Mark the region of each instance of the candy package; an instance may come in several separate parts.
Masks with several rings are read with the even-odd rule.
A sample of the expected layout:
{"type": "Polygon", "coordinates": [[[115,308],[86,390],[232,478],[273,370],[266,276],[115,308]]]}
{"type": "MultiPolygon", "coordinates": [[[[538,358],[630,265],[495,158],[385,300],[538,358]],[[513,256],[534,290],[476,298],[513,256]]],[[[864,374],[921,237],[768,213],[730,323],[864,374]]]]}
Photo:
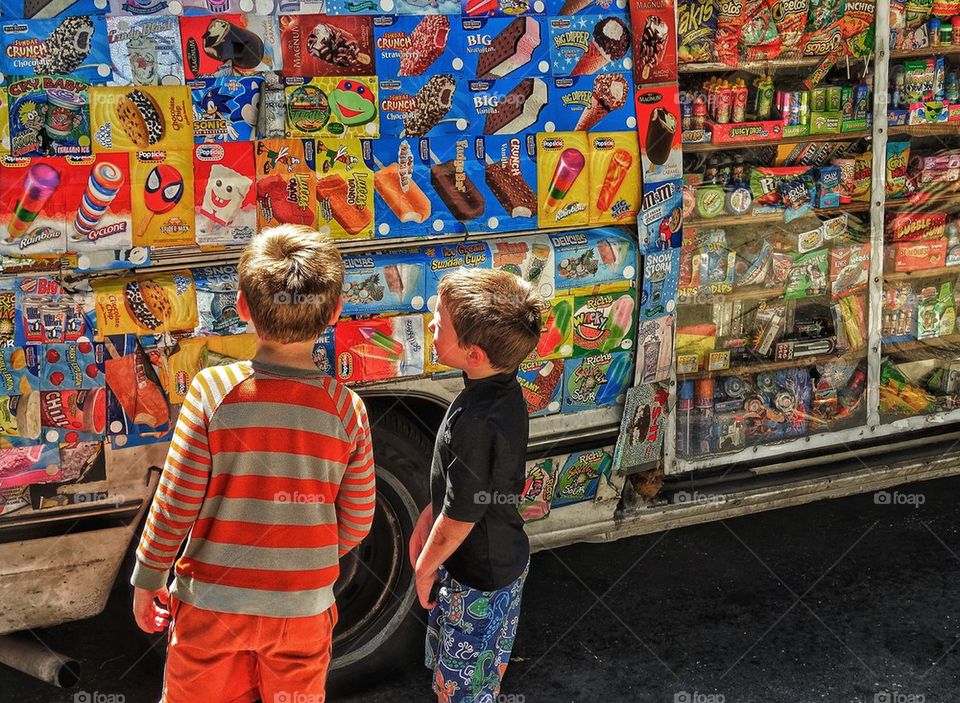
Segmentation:
{"type": "Polygon", "coordinates": [[[9,97],[8,116],[9,149],[12,156],[73,156],[89,154],[91,149],[90,135],[89,84],[85,81],[63,76],[37,76],[13,81],[5,88],[9,97]]]}
{"type": "Polygon", "coordinates": [[[279,18],[279,24],[284,72],[288,76],[316,77],[333,76],[375,76],[375,66],[373,46],[373,21],[371,17],[356,16],[352,17],[321,15],[284,15],[279,18]]]}
{"type": "Polygon", "coordinates": [[[745,49],[744,58],[751,61],[758,60],[770,60],[778,57],[782,48],[782,42],[774,18],[774,11],[769,0],[746,0],[746,19],[742,29],[742,44],[745,49]]]}
{"type": "Polygon", "coordinates": [[[474,131],[486,135],[520,135],[524,132],[533,132],[545,130],[548,124],[556,126],[555,122],[550,120],[561,115],[556,100],[551,98],[550,78],[546,77],[529,76],[522,78],[507,78],[495,81],[479,80],[468,81],[465,86],[469,95],[468,119],[474,131]]]}
{"type": "Polygon", "coordinates": [[[182,50],[180,39],[179,22],[176,17],[161,15],[141,17],[122,15],[112,15],[107,18],[108,39],[113,73],[113,83],[117,85],[137,85],[146,86],[182,84],[184,80],[182,50]]]}
{"type": "Polygon", "coordinates": [[[626,389],[633,385],[634,368],[632,351],[620,351],[609,354],[601,354],[567,360],[564,365],[564,389],[562,405],[562,413],[569,413],[615,405],[623,403],[626,389]]]}
{"type": "Polygon", "coordinates": [[[131,155],[130,167],[132,184],[131,191],[134,228],[133,245],[138,246],[166,247],[190,245],[196,241],[194,209],[194,186],[193,151],[189,148],[185,151],[141,151],[131,155]]]}
{"type": "Polygon", "coordinates": [[[548,38],[549,32],[546,18],[528,15],[513,18],[497,17],[487,19],[475,18],[463,18],[461,25],[463,33],[458,39],[465,48],[465,54],[462,58],[467,77],[471,79],[493,81],[509,77],[517,79],[529,76],[545,76],[550,74],[550,50],[548,38]]]}
{"type": "Polygon", "coordinates": [[[837,248],[830,251],[830,274],[832,299],[836,300],[842,297],[863,291],[868,286],[871,246],[869,242],[849,247],[837,248]]]}
{"type": "Polygon", "coordinates": [[[538,207],[538,220],[540,227],[581,226],[589,222],[590,174],[585,167],[589,149],[587,134],[580,132],[537,133],[538,207]]]}
{"type": "Polygon", "coordinates": [[[357,255],[344,257],[345,275],[343,291],[344,315],[352,315],[415,312],[423,312],[426,308],[424,269],[424,258],[419,254],[401,254],[357,255]]]}
{"type": "Polygon", "coordinates": [[[286,136],[310,138],[324,135],[360,137],[377,137],[380,132],[377,104],[377,81],[369,77],[345,78],[304,78],[292,77],[285,80],[287,127],[286,136]]]}
{"type": "Polygon", "coordinates": [[[558,291],[590,293],[600,288],[605,292],[632,286],[637,270],[637,254],[636,245],[626,229],[606,227],[579,232],[550,234],[550,240],[553,247],[557,270],[556,285],[558,291]]]}
{"type": "Polygon", "coordinates": [[[485,242],[461,242],[438,244],[432,244],[421,247],[419,251],[425,257],[424,270],[426,274],[425,287],[425,293],[427,297],[427,307],[430,312],[436,312],[438,300],[438,290],[439,284],[444,275],[460,268],[491,268],[492,259],[489,245],[485,242]]]}
{"type": "Polygon", "coordinates": [[[828,292],[830,282],[828,278],[829,250],[823,249],[805,254],[796,255],[786,283],[786,287],[783,297],[787,300],[822,296],[828,292]]]}
{"type": "Polygon", "coordinates": [[[524,488],[521,496],[520,513],[525,522],[531,522],[545,518],[549,513],[554,487],[554,474],[557,469],[554,458],[547,458],[527,462],[524,488]]]}
{"type": "Polygon", "coordinates": [[[418,137],[435,134],[446,134],[466,131],[469,125],[470,110],[466,81],[458,78],[455,72],[438,72],[431,75],[392,78],[380,75],[379,87],[380,133],[386,136],[401,137],[418,137]]]}
{"type": "Polygon", "coordinates": [[[605,448],[574,453],[568,456],[557,473],[551,507],[557,508],[595,498],[601,481],[609,480],[610,471],[612,466],[612,456],[605,448]]]}
{"type": "Polygon", "coordinates": [[[259,140],[255,144],[258,224],[261,229],[285,223],[315,226],[317,215],[317,174],[315,169],[316,153],[314,140],[286,139],[259,140]]]}
{"type": "Polygon", "coordinates": [[[108,47],[107,27],[104,15],[90,14],[51,19],[20,20],[0,23],[0,40],[3,50],[0,54],[0,71],[8,76],[36,76],[67,75],[93,83],[105,84],[111,77],[111,60],[108,47]]]}
{"type": "Polygon", "coordinates": [[[603,15],[586,15],[575,21],[567,17],[555,17],[550,19],[550,47],[553,76],[571,76],[590,75],[601,72],[629,72],[633,64],[631,53],[632,36],[629,19],[612,7],[610,13],[603,15]]]}
{"type": "Polygon", "coordinates": [[[190,150],[194,141],[193,126],[193,111],[190,88],[183,86],[104,87],[93,86],[90,91],[90,110],[93,146],[94,150],[100,152],[118,151],[129,152],[144,150],[190,150]]]}
{"type": "Polygon", "coordinates": [[[589,136],[588,162],[591,170],[590,181],[590,224],[629,224],[636,221],[641,199],[639,175],[636,165],[639,161],[639,148],[635,132],[613,132],[609,133],[594,133],[589,136]]]}
{"type": "Polygon", "coordinates": [[[160,273],[147,277],[126,277],[97,280],[92,283],[95,297],[97,324],[97,339],[102,340],[104,336],[119,334],[135,334],[139,335],[192,330],[197,327],[198,321],[196,290],[190,270],[172,273],[160,273]]]}
{"type": "Polygon", "coordinates": [[[67,160],[76,167],[70,169],[72,184],[65,192],[67,219],[67,252],[91,252],[109,249],[117,250],[131,248],[133,239],[133,225],[131,195],[131,177],[128,154],[99,154],[95,156],[67,160]]]}
{"type": "Polygon", "coordinates": [[[788,57],[802,54],[803,48],[802,44],[804,36],[809,8],[809,0],[773,0],[773,17],[781,44],[781,56],[788,57]]]}
{"type": "Polygon", "coordinates": [[[711,62],[716,59],[715,46],[717,41],[718,3],[714,0],[678,0],[677,17],[677,28],[679,40],[678,57],[680,63],[702,63],[711,62]]]}
{"type": "Polygon", "coordinates": [[[324,138],[316,141],[316,156],[318,179],[316,186],[318,209],[319,228],[321,232],[327,232],[335,239],[348,238],[363,239],[373,237],[374,211],[374,189],[373,172],[368,166],[364,152],[372,149],[371,142],[342,137],[338,138],[324,138]]]}
{"type": "Polygon", "coordinates": [[[886,169],[885,190],[887,199],[895,199],[904,197],[907,188],[908,172],[908,165],[910,161],[910,140],[904,141],[891,141],[887,142],[886,159],[886,169]]]}
{"type": "Polygon", "coordinates": [[[254,146],[249,142],[232,142],[221,144],[198,144],[194,152],[194,165],[196,229],[196,243],[201,246],[243,246],[251,240],[256,230],[257,224],[254,146]]]}
{"type": "Polygon", "coordinates": [[[219,14],[214,16],[192,16],[180,18],[180,30],[183,53],[185,79],[191,79],[210,76],[228,76],[237,74],[279,71],[282,67],[282,58],[277,20],[277,16],[261,16],[249,14],[219,14]]]}
{"type": "Polygon", "coordinates": [[[629,350],[633,348],[636,334],[636,312],[635,291],[631,289],[623,292],[588,296],[577,296],[574,301],[574,309],[572,329],[573,355],[578,357],[596,353],[606,354],[614,351],[629,350]]]}
{"type": "Polygon", "coordinates": [[[254,139],[263,78],[259,76],[227,77],[195,79],[189,82],[192,95],[194,130],[196,143],[246,141],[254,139]]]}
{"type": "Polygon", "coordinates": [[[534,360],[523,361],[519,367],[517,378],[525,399],[529,416],[534,417],[544,416],[559,413],[561,408],[561,397],[564,363],[563,359],[551,360],[534,360]]]}
{"type": "Polygon", "coordinates": [[[634,96],[630,72],[622,73],[614,72],[587,76],[554,78],[550,83],[550,110],[544,116],[547,120],[546,125],[553,125],[556,131],[609,131],[632,130],[636,128],[637,122],[634,112],[634,96]]]}
{"type": "Polygon", "coordinates": [[[660,183],[644,184],[640,212],[638,216],[640,225],[638,229],[640,240],[641,252],[648,254],[679,247],[682,241],[683,205],[683,188],[680,180],[672,180],[660,183]]]}
{"type": "Polygon", "coordinates": [[[532,135],[477,138],[474,143],[474,155],[483,171],[483,178],[477,182],[486,203],[485,212],[488,216],[474,222],[473,227],[480,231],[519,231],[535,229],[538,210],[536,191],[537,186],[536,145],[532,135]]]}
{"type": "Polygon", "coordinates": [[[423,315],[407,315],[387,318],[376,318],[368,320],[342,320],[337,324],[335,334],[336,364],[336,378],[346,382],[367,382],[407,376],[417,376],[424,373],[425,356],[423,315]]]}

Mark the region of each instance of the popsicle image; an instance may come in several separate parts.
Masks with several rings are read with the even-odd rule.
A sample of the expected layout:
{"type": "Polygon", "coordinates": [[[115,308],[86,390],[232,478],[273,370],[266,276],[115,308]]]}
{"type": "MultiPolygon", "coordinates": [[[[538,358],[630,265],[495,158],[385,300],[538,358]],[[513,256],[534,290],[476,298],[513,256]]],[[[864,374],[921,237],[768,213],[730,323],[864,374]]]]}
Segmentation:
{"type": "Polygon", "coordinates": [[[611,206],[633,164],[633,156],[627,151],[619,148],[614,151],[603,181],[596,205],[598,210],[605,211],[611,206]]]}
{"type": "Polygon", "coordinates": [[[591,99],[591,104],[581,115],[576,126],[575,131],[588,131],[611,112],[624,107],[629,91],[629,85],[626,78],[621,74],[617,73],[599,74],[595,79],[591,99]]]}
{"type": "Polygon", "coordinates": [[[510,217],[527,218],[534,216],[537,211],[536,195],[524,179],[522,173],[518,172],[514,174],[501,162],[488,163],[485,170],[485,182],[510,217]]]}
{"type": "Polygon", "coordinates": [[[369,209],[360,207],[348,201],[348,183],[338,174],[331,174],[317,181],[316,190],[318,200],[329,202],[330,210],[334,220],[349,234],[355,235],[370,225],[372,218],[369,209]]]}
{"type": "Polygon", "coordinates": [[[629,296],[625,295],[615,300],[611,308],[607,322],[608,336],[600,348],[601,353],[608,353],[618,349],[631,330],[633,325],[634,300],[629,296]]]}
{"type": "Polygon", "coordinates": [[[551,310],[546,322],[537,347],[537,354],[540,358],[544,358],[556,352],[563,342],[568,337],[571,327],[572,307],[566,300],[565,302],[554,306],[551,310]]]}
{"type": "Polygon", "coordinates": [[[547,197],[544,206],[544,211],[549,214],[556,212],[581,173],[585,165],[585,158],[582,152],[575,148],[568,148],[562,152],[554,171],[547,192],[547,197]]]}
{"type": "Polygon", "coordinates": [[[593,38],[586,52],[581,57],[571,72],[572,76],[594,74],[611,62],[620,60],[627,54],[631,41],[631,34],[629,28],[621,19],[614,17],[607,17],[598,22],[594,28],[593,38]]]}
{"type": "Polygon", "coordinates": [[[71,235],[71,239],[83,239],[88,237],[95,229],[122,187],[124,180],[122,171],[114,164],[107,162],[100,162],[95,165],[90,174],[84,195],[74,221],[75,236],[71,235]]]}
{"type": "Polygon", "coordinates": [[[612,360],[607,369],[606,375],[607,381],[600,386],[596,398],[596,405],[603,405],[616,403],[618,397],[625,387],[626,378],[629,371],[631,362],[629,353],[617,353],[612,355],[612,360]]]}
{"type": "Polygon", "coordinates": [[[431,166],[431,185],[456,219],[462,222],[472,220],[483,214],[485,205],[483,196],[465,171],[462,162],[458,165],[455,159],[431,166]]]}
{"type": "Polygon", "coordinates": [[[417,25],[411,33],[409,47],[404,49],[400,55],[400,63],[399,76],[418,76],[423,74],[437,58],[441,56],[446,49],[450,28],[449,18],[444,15],[426,15],[417,25]]]}
{"type": "Polygon", "coordinates": [[[359,51],[359,43],[355,37],[346,30],[326,24],[317,24],[307,39],[307,50],[313,56],[333,65],[345,68],[369,65],[372,57],[359,51]]]}
{"type": "Polygon", "coordinates": [[[376,190],[401,222],[423,223],[430,217],[432,208],[430,201],[414,180],[408,178],[406,190],[402,187],[398,163],[393,163],[375,172],[374,177],[374,186],[376,190]]]}
{"type": "Polygon", "coordinates": [[[185,189],[183,177],[176,168],[168,164],[159,164],[149,172],[144,184],[143,201],[150,214],[143,218],[136,234],[136,240],[140,240],[147,232],[153,220],[157,215],[164,214],[172,210],[181,200],[185,189]]]}
{"type": "Polygon", "coordinates": [[[403,356],[404,349],[402,343],[398,340],[384,334],[375,328],[365,327],[360,327],[359,332],[370,346],[372,346],[386,353],[390,361],[399,361],[403,356]]]}
{"type": "Polygon", "coordinates": [[[24,190],[23,194],[16,204],[8,228],[7,240],[12,241],[22,236],[36,219],[60,184],[60,173],[47,163],[37,163],[30,166],[26,174],[23,186],[24,190]]]}

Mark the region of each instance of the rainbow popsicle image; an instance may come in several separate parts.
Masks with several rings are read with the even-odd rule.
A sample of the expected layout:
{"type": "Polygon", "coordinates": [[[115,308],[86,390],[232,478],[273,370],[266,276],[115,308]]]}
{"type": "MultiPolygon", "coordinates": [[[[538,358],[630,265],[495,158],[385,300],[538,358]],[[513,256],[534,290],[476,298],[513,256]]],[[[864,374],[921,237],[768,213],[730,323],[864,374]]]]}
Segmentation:
{"type": "Polygon", "coordinates": [[[633,322],[634,301],[628,294],[616,299],[611,307],[610,313],[607,321],[608,337],[600,348],[601,353],[608,353],[617,349],[626,337],[632,328],[633,322]]]}
{"type": "Polygon", "coordinates": [[[562,152],[551,179],[548,189],[544,210],[548,214],[552,214],[558,210],[562,202],[581,173],[585,165],[585,158],[582,152],[575,148],[568,148],[562,152]]]}
{"type": "Polygon", "coordinates": [[[36,219],[50,198],[60,185],[60,173],[47,163],[36,163],[29,167],[24,180],[24,194],[16,204],[12,218],[8,226],[8,240],[11,241],[22,236],[36,219]]]}
{"type": "Polygon", "coordinates": [[[74,222],[75,235],[73,239],[87,239],[94,231],[123,185],[124,179],[122,171],[114,164],[107,162],[100,162],[95,165],[91,172],[86,189],[74,222]]]}
{"type": "Polygon", "coordinates": [[[388,336],[373,328],[365,327],[359,327],[360,333],[369,345],[387,354],[385,356],[374,354],[372,355],[393,362],[399,361],[403,358],[404,348],[401,342],[393,338],[388,336]]]}
{"type": "Polygon", "coordinates": [[[608,166],[600,191],[597,202],[597,209],[602,212],[609,208],[622,185],[633,163],[633,157],[629,152],[623,149],[616,149],[608,166]]]}

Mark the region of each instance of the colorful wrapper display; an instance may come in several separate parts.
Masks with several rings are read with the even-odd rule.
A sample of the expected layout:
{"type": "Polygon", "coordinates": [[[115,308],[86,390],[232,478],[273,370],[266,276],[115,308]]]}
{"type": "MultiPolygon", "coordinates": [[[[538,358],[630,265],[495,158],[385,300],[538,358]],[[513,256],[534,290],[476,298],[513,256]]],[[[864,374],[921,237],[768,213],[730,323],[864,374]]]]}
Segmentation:
{"type": "Polygon", "coordinates": [[[569,360],[565,363],[564,378],[563,413],[575,412],[624,403],[623,395],[633,382],[633,361],[631,352],[622,351],[611,354],[602,354],[569,360]]]}
{"type": "Polygon", "coordinates": [[[182,52],[178,19],[174,16],[159,15],[140,17],[125,15],[112,15],[107,18],[108,36],[113,73],[113,82],[117,85],[171,85],[184,83],[182,52]]]}
{"type": "Polygon", "coordinates": [[[557,359],[570,357],[573,353],[572,325],[574,298],[570,296],[561,296],[551,300],[549,306],[545,308],[542,314],[543,323],[541,335],[534,353],[540,359],[557,359]]]}
{"type": "Polygon", "coordinates": [[[252,333],[219,337],[192,337],[181,342],[176,353],[171,355],[168,361],[169,371],[169,380],[166,389],[170,402],[174,404],[182,403],[194,377],[200,370],[209,366],[222,365],[253,358],[256,351],[256,337],[252,333]]]}
{"type": "Polygon", "coordinates": [[[95,152],[134,152],[144,150],[189,150],[194,142],[192,101],[190,88],[183,86],[162,86],[116,87],[95,86],[90,89],[90,108],[93,148],[95,152]]]}
{"type": "Polygon", "coordinates": [[[60,465],[59,447],[55,444],[34,444],[29,446],[0,448],[0,488],[5,490],[20,487],[62,481],[64,477],[60,465]]]}
{"type": "Polygon", "coordinates": [[[530,522],[545,518],[549,513],[554,487],[554,481],[556,469],[555,459],[553,457],[527,462],[525,480],[520,512],[525,522],[530,522]]]}
{"type": "Polygon", "coordinates": [[[561,400],[564,363],[563,359],[547,360],[534,359],[522,362],[519,368],[517,377],[527,405],[528,412],[531,417],[544,416],[559,413],[561,409],[561,400]]]}
{"type": "Polygon", "coordinates": [[[580,296],[574,299],[573,330],[573,354],[577,357],[599,352],[604,354],[616,351],[632,349],[636,330],[636,314],[635,291],[629,290],[620,293],[604,294],[592,296],[580,296]]]}
{"type": "Polygon", "coordinates": [[[550,19],[550,46],[553,72],[554,76],[589,75],[604,72],[630,72],[633,66],[633,60],[631,48],[632,38],[629,17],[612,7],[610,13],[603,15],[588,15],[575,20],[569,17],[554,17],[550,19]]]}
{"type": "Polygon", "coordinates": [[[679,95],[677,84],[638,89],[635,95],[636,116],[641,156],[642,172],[641,178],[645,186],[670,180],[677,180],[682,177],[681,126],[679,95]]]}
{"type": "Polygon", "coordinates": [[[590,133],[588,160],[590,171],[590,206],[589,215],[591,224],[629,224],[636,221],[641,202],[639,163],[639,149],[635,134],[628,132],[590,133]]]}
{"type": "Polygon", "coordinates": [[[590,173],[586,166],[588,147],[587,134],[580,132],[537,133],[538,155],[538,220],[541,227],[582,226],[588,224],[589,216],[590,173]]]}
{"type": "Polygon", "coordinates": [[[471,172],[483,171],[475,182],[485,202],[485,214],[471,224],[471,231],[513,231],[534,229],[537,221],[538,206],[536,191],[537,185],[536,144],[532,135],[477,138],[474,143],[474,153],[477,157],[476,166],[471,172]]]}
{"type": "Polygon", "coordinates": [[[417,137],[466,132],[470,126],[469,96],[465,79],[455,72],[439,72],[429,76],[421,76],[390,78],[381,75],[379,82],[379,103],[380,135],[396,137],[417,137]]]}
{"type": "Polygon", "coordinates": [[[529,76],[549,76],[551,69],[548,19],[528,14],[516,17],[464,18],[460,23],[463,30],[462,46],[466,46],[462,63],[468,79],[492,81],[508,78],[523,78],[529,76]]]}
{"type": "Polygon", "coordinates": [[[371,149],[371,142],[341,137],[316,140],[317,169],[319,176],[316,187],[318,206],[319,230],[337,239],[368,239],[374,235],[374,172],[368,167],[364,152],[371,149]]]}
{"type": "Polygon", "coordinates": [[[645,385],[632,388],[627,391],[623,417],[614,457],[613,470],[621,472],[625,469],[657,461],[661,454],[664,435],[666,430],[665,423],[668,408],[667,404],[669,395],[667,389],[655,386],[645,385]]]}
{"type": "Polygon", "coordinates": [[[76,213],[68,230],[67,251],[83,252],[129,248],[132,244],[131,180],[128,156],[124,154],[102,154],[92,158],[78,160],[78,169],[72,170],[74,186],[66,193],[68,210],[76,213]],[[74,200],[79,193],[79,203],[74,200]]]}
{"type": "Polygon", "coordinates": [[[350,255],[344,258],[345,276],[343,292],[345,315],[361,315],[373,313],[391,313],[418,312],[426,309],[425,278],[425,257],[420,254],[350,255]]]}
{"type": "Polygon", "coordinates": [[[335,338],[336,360],[336,375],[339,380],[350,382],[366,382],[406,376],[416,376],[424,373],[425,355],[423,315],[409,315],[389,318],[379,318],[368,320],[342,320],[336,327],[335,338]]]}
{"type": "Polygon", "coordinates": [[[639,294],[639,314],[642,321],[672,313],[676,309],[680,270],[681,249],[677,248],[644,256],[642,285],[639,294]]]}
{"type": "Polygon", "coordinates": [[[612,227],[589,229],[581,232],[559,233],[549,235],[557,267],[556,286],[558,291],[578,293],[606,292],[630,288],[637,271],[637,254],[635,242],[626,230],[612,227]]]}
{"type": "Polygon", "coordinates": [[[553,297],[555,290],[555,265],[553,250],[547,237],[542,235],[521,239],[494,240],[489,242],[493,268],[510,272],[531,284],[541,298],[548,300],[553,297]]]}
{"type": "Polygon", "coordinates": [[[193,169],[195,184],[195,199],[196,243],[201,246],[243,246],[249,242],[256,231],[257,223],[254,145],[247,142],[235,142],[223,144],[198,144],[194,150],[193,169]]]}
{"type": "Polygon", "coordinates": [[[215,15],[180,17],[180,30],[184,61],[184,77],[189,79],[219,75],[227,66],[240,73],[261,73],[269,71],[279,71],[282,67],[282,56],[277,17],[227,13],[215,15]]]}
{"type": "Polygon", "coordinates": [[[641,253],[648,254],[665,251],[674,248],[679,248],[683,238],[682,230],[683,216],[683,185],[679,179],[656,183],[644,183],[638,229],[641,253]]]}
{"type": "Polygon", "coordinates": [[[378,91],[376,79],[371,77],[333,78],[291,78],[286,79],[285,89],[287,120],[286,133],[288,137],[308,138],[322,136],[378,137],[380,133],[380,118],[377,99],[378,91]]]}
{"type": "Polygon", "coordinates": [[[373,76],[377,68],[373,48],[373,18],[360,16],[350,17],[323,15],[286,15],[279,18],[284,74],[288,76],[318,77],[333,76],[373,76]]]}
{"type": "Polygon", "coordinates": [[[0,165],[0,254],[16,256],[63,253],[66,249],[65,224],[66,216],[64,194],[67,188],[61,187],[65,180],[66,165],[63,160],[48,158],[18,159],[7,158],[0,165]]]}
{"type": "Polygon", "coordinates": [[[0,394],[9,395],[20,395],[39,390],[39,370],[38,347],[31,345],[24,347],[13,347],[0,350],[0,394]]]}
{"type": "Polygon", "coordinates": [[[105,383],[104,370],[104,350],[102,344],[86,341],[82,341],[74,344],[56,344],[44,345],[39,348],[40,368],[40,391],[69,390],[88,390],[103,387],[105,383]]]}
{"type": "Polygon", "coordinates": [[[457,242],[446,244],[432,244],[421,247],[419,251],[426,259],[425,270],[426,274],[425,293],[427,297],[427,307],[430,312],[435,312],[438,300],[438,286],[444,275],[460,268],[491,268],[492,256],[487,242],[457,242]]]}
{"type": "Polygon", "coordinates": [[[262,229],[284,223],[315,226],[317,217],[317,183],[315,142],[311,140],[287,139],[258,140],[255,145],[258,227],[262,229]]]}
{"type": "Polygon", "coordinates": [[[609,479],[612,462],[612,455],[605,448],[570,454],[556,474],[555,485],[551,506],[556,508],[592,499],[596,496],[600,481],[609,479]]]}
{"type": "Polygon", "coordinates": [[[124,334],[144,335],[172,331],[189,331],[197,327],[198,319],[196,291],[191,271],[180,271],[172,273],[156,274],[149,277],[127,277],[98,280],[93,283],[96,311],[98,341],[107,335],[124,334]]]}
{"type": "Polygon", "coordinates": [[[440,14],[428,14],[424,16],[381,16],[373,19],[373,30],[376,73],[382,78],[419,76],[437,74],[454,74],[464,70],[464,57],[458,55],[458,47],[465,47],[465,38],[459,17],[450,17],[440,14]]]}
{"type": "Polygon", "coordinates": [[[196,241],[194,200],[192,196],[194,189],[193,151],[189,148],[185,151],[156,151],[138,152],[132,156],[130,165],[132,185],[131,189],[134,230],[133,245],[138,246],[188,246],[196,241]]]}
{"type": "Polygon", "coordinates": [[[112,76],[105,16],[101,14],[89,14],[50,19],[42,19],[7,21],[0,23],[0,40],[4,48],[0,55],[0,72],[10,76],[27,76],[70,75],[95,83],[105,84],[112,76]]]}
{"type": "Polygon", "coordinates": [[[551,127],[558,131],[599,131],[634,130],[637,125],[634,109],[634,96],[632,78],[628,71],[590,76],[568,77],[557,77],[550,80],[550,111],[547,117],[547,132],[551,127]]]}

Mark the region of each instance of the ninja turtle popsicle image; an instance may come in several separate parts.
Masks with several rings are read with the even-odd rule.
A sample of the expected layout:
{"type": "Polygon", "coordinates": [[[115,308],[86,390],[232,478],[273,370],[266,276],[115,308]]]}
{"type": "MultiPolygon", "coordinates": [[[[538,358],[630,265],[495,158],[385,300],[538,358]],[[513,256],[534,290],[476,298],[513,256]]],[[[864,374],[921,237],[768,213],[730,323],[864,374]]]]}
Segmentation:
{"type": "Polygon", "coordinates": [[[376,81],[354,78],[312,78],[300,83],[288,84],[286,90],[288,125],[288,137],[311,137],[323,134],[341,136],[351,133],[356,136],[373,137],[379,136],[376,81]]]}

